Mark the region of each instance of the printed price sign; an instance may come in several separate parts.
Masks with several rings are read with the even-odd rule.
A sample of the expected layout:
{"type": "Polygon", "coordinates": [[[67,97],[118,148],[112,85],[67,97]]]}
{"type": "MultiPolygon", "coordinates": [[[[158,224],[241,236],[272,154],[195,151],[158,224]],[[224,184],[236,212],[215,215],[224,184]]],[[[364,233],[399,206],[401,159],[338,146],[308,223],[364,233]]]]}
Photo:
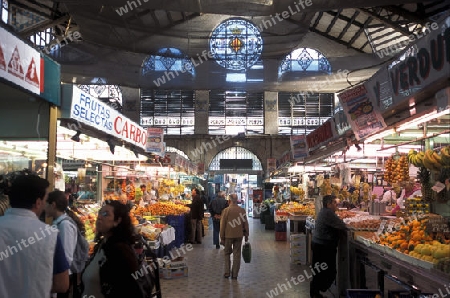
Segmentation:
{"type": "Polygon", "coordinates": [[[379,227],[378,231],[376,233],[378,236],[382,234],[384,230],[385,226],[387,222],[387,220],[382,220],[379,227]]]}
{"type": "Polygon", "coordinates": [[[434,232],[438,232],[450,235],[450,229],[448,223],[448,219],[444,218],[438,218],[436,219],[430,219],[427,224],[426,228],[426,232],[430,233],[434,232]]]}

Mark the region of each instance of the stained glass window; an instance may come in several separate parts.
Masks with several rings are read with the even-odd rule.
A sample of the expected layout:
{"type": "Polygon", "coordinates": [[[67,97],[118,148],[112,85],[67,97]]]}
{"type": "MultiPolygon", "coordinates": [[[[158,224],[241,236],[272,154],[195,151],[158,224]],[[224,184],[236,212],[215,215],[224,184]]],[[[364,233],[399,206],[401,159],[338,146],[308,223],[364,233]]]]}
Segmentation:
{"type": "Polygon", "coordinates": [[[144,76],[149,75],[155,72],[160,72],[171,71],[176,72],[176,75],[179,75],[178,72],[185,73],[189,73],[193,76],[195,76],[195,69],[193,64],[191,60],[178,49],[169,47],[159,49],[156,55],[151,55],[146,58],[143,63],[141,67],[141,74],[144,76]]]}
{"type": "Polygon", "coordinates": [[[260,32],[256,26],[247,20],[238,18],[233,18],[225,21],[220,24],[214,29],[210,39],[210,50],[213,54],[215,61],[224,68],[231,70],[245,70],[249,68],[258,61],[262,52],[263,44],[260,32]]]}
{"type": "Polygon", "coordinates": [[[288,72],[293,72],[314,73],[318,73],[331,74],[331,66],[327,58],[320,52],[314,49],[308,48],[300,48],[293,51],[283,59],[279,68],[279,78],[283,75],[288,72]]]}

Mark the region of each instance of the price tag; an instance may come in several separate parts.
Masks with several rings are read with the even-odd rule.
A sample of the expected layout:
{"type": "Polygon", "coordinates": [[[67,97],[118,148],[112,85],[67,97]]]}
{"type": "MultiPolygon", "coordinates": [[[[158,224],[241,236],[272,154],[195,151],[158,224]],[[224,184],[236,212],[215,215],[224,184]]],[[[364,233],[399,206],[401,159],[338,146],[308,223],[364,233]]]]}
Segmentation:
{"type": "Polygon", "coordinates": [[[384,228],[387,222],[387,220],[382,220],[378,229],[376,233],[378,236],[382,234],[384,230],[384,228]]]}
{"type": "Polygon", "coordinates": [[[429,219],[429,220],[426,226],[426,232],[430,233],[433,232],[439,232],[443,233],[448,234],[450,233],[450,229],[448,224],[448,220],[445,218],[438,218],[436,219],[429,219]]]}
{"type": "Polygon", "coordinates": [[[386,231],[390,233],[393,232],[393,228],[395,223],[391,221],[390,221],[387,227],[386,231]]]}

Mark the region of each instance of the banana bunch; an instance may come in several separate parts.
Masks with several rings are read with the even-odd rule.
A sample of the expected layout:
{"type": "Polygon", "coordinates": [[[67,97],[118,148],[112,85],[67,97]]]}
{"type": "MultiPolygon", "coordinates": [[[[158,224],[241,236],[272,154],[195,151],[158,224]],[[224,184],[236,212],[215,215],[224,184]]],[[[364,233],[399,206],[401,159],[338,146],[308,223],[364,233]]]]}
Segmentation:
{"type": "Polygon", "coordinates": [[[290,188],[291,194],[299,196],[300,199],[304,199],[305,195],[305,192],[302,187],[298,187],[290,186],[290,188]]]}
{"type": "Polygon", "coordinates": [[[425,155],[423,159],[423,166],[430,170],[439,171],[442,167],[441,161],[442,157],[431,149],[427,149],[429,150],[426,150],[425,155]]]}
{"type": "Polygon", "coordinates": [[[409,163],[414,165],[416,167],[423,167],[423,160],[425,156],[425,153],[423,152],[418,152],[412,149],[411,149],[408,154],[407,158],[409,163]]]}
{"type": "Polygon", "coordinates": [[[441,148],[440,152],[441,160],[441,164],[444,166],[450,166],[450,146],[445,147],[441,148]]]}

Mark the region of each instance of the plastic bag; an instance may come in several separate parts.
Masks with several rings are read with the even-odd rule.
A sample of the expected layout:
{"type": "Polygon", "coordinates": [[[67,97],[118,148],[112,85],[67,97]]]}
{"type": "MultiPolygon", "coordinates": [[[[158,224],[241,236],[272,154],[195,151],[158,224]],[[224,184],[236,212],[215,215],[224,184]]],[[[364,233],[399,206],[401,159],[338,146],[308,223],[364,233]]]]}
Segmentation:
{"type": "Polygon", "coordinates": [[[251,246],[249,242],[245,242],[242,248],[242,253],[243,259],[245,263],[250,263],[251,261],[251,246]]]}

